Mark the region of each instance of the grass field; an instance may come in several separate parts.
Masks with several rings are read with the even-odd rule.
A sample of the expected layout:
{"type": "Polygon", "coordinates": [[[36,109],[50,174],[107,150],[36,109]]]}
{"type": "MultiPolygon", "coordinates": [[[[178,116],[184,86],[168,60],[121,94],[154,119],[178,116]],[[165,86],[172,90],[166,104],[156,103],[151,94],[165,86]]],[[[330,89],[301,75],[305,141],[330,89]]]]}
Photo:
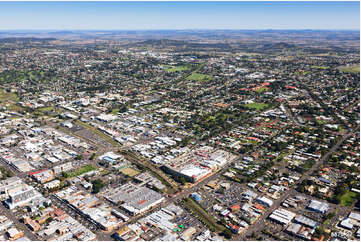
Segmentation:
{"type": "Polygon", "coordinates": [[[54,107],[49,106],[47,107],[43,107],[38,109],[38,111],[45,112],[53,111],[54,109],[54,107]]]}
{"type": "Polygon", "coordinates": [[[113,109],[111,113],[114,115],[118,115],[118,113],[120,109],[118,108],[114,108],[116,109],[113,109]]]}
{"type": "Polygon", "coordinates": [[[67,178],[75,177],[83,174],[97,169],[95,166],[91,165],[86,165],[70,173],[67,173],[67,178]]]}
{"type": "Polygon", "coordinates": [[[257,89],[256,88],[255,92],[261,93],[269,90],[268,89],[267,87],[262,87],[257,89]]]}
{"type": "Polygon", "coordinates": [[[175,72],[188,70],[191,69],[187,66],[163,66],[168,69],[165,70],[168,72],[175,72]]]}
{"type": "Polygon", "coordinates": [[[338,68],[340,71],[345,72],[356,73],[360,72],[360,66],[358,65],[354,65],[352,66],[343,66],[338,68]]]}
{"type": "Polygon", "coordinates": [[[127,167],[122,169],[119,171],[123,174],[128,176],[133,177],[139,174],[140,172],[132,168],[127,167]]]}
{"type": "Polygon", "coordinates": [[[197,73],[193,73],[188,77],[187,78],[188,80],[195,81],[209,81],[211,78],[211,76],[203,74],[197,73]]]}
{"type": "Polygon", "coordinates": [[[318,69],[323,69],[324,70],[329,68],[326,66],[319,66],[313,65],[315,66],[311,66],[311,68],[318,69]]]}
{"type": "Polygon", "coordinates": [[[12,111],[19,112],[24,110],[24,108],[18,105],[14,104],[10,104],[6,105],[6,106],[9,111],[12,111]]]}
{"type": "Polygon", "coordinates": [[[11,92],[7,92],[3,89],[0,89],[0,102],[4,102],[9,101],[17,102],[19,100],[17,95],[16,94],[16,93],[11,92]]]}
{"type": "Polygon", "coordinates": [[[7,92],[3,89],[0,89],[0,103],[6,106],[9,111],[19,112],[24,110],[25,109],[15,103],[19,101],[19,97],[13,92],[7,92]]]}
{"type": "Polygon", "coordinates": [[[264,109],[268,107],[268,104],[264,103],[252,103],[248,104],[246,104],[243,106],[253,109],[261,110],[264,109]]]}
{"type": "Polygon", "coordinates": [[[358,194],[354,192],[350,191],[347,192],[343,195],[342,195],[340,199],[341,199],[341,205],[345,206],[349,206],[348,207],[352,205],[353,201],[358,197],[358,194]]]}

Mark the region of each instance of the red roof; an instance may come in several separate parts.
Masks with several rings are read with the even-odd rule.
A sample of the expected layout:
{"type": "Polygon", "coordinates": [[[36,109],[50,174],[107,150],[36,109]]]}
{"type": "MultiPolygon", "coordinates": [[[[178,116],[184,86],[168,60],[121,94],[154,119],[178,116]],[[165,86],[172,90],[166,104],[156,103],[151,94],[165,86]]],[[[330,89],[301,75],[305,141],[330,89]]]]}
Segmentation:
{"type": "Polygon", "coordinates": [[[140,205],[146,202],[146,200],[142,200],[137,203],[140,205]]]}
{"type": "Polygon", "coordinates": [[[235,210],[239,210],[240,209],[240,205],[236,204],[230,207],[232,208],[230,209],[235,210]]]}
{"type": "Polygon", "coordinates": [[[47,170],[39,170],[41,171],[30,172],[29,174],[30,176],[41,173],[47,170]]]}

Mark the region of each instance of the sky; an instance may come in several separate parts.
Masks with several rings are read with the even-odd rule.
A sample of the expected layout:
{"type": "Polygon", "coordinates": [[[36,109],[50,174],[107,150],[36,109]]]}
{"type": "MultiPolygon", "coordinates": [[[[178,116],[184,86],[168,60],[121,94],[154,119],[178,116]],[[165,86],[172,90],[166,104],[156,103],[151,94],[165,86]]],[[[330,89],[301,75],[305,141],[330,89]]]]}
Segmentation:
{"type": "Polygon", "coordinates": [[[0,30],[120,30],[181,29],[337,29],[360,30],[360,2],[270,2],[265,2],[0,2],[0,30]]]}

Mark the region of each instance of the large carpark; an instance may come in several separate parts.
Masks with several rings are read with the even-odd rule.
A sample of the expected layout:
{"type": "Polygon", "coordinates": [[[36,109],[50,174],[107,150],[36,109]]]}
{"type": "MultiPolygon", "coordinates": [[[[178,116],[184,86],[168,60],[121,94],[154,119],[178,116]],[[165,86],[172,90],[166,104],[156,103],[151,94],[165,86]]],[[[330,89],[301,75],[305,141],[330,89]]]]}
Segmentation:
{"type": "Polygon", "coordinates": [[[221,206],[225,209],[230,209],[234,205],[241,205],[244,203],[242,200],[241,194],[249,189],[244,185],[224,179],[217,179],[219,185],[214,189],[206,185],[198,189],[197,189],[196,193],[202,198],[198,202],[210,215],[219,220],[223,218],[220,213],[214,210],[213,207],[215,205],[221,206]],[[223,188],[221,184],[225,185],[230,187],[228,188],[223,188]]]}

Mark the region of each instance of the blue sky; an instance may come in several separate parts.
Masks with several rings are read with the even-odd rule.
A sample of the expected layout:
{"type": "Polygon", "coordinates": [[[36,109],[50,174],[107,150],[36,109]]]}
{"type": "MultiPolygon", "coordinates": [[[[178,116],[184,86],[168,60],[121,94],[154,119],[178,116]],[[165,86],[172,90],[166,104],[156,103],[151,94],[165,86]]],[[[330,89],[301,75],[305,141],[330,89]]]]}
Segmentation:
{"type": "Polygon", "coordinates": [[[355,29],[360,30],[360,2],[355,2],[0,2],[0,30],[50,29],[55,30],[70,30],[78,29],[100,30],[157,29],[355,29]]]}

